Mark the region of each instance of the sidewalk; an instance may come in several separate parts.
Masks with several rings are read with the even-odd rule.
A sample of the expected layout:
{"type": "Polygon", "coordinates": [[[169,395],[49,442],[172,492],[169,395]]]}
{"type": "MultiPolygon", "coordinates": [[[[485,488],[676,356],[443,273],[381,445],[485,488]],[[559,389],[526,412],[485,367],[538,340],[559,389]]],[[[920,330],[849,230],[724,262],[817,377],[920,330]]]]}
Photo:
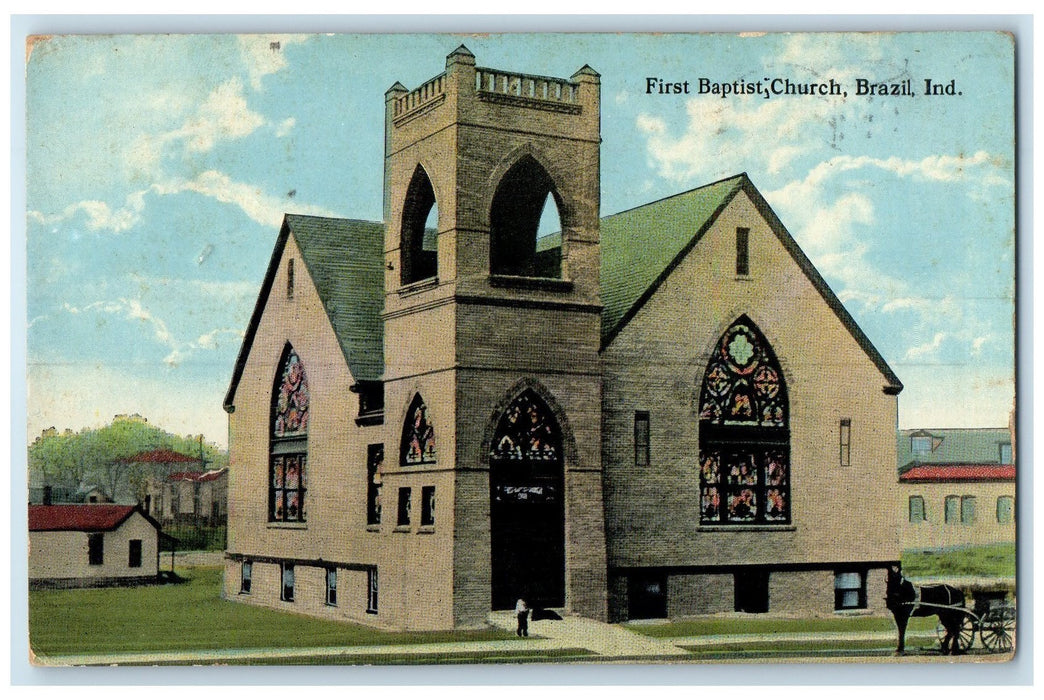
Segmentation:
{"type": "MultiPolygon", "coordinates": [[[[528,657],[545,663],[557,656],[562,660],[592,662],[633,662],[658,663],[699,662],[694,653],[698,648],[756,643],[822,642],[826,643],[874,641],[889,649],[895,642],[895,632],[844,632],[706,635],[670,638],[647,637],[620,626],[565,614],[564,619],[530,621],[530,638],[519,639],[398,645],[379,645],[328,647],[196,650],[156,653],[76,654],[38,657],[37,664],[52,666],[119,665],[204,665],[255,662],[285,663],[292,659],[314,659],[319,663],[353,663],[362,664],[451,662],[455,656],[464,661],[499,663],[523,662],[528,657]]],[[[489,622],[496,627],[514,632],[517,620],[511,610],[489,614],[489,622]]],[[[928,636],[907,637],[909,649],[930,640],[928,636]]]]}

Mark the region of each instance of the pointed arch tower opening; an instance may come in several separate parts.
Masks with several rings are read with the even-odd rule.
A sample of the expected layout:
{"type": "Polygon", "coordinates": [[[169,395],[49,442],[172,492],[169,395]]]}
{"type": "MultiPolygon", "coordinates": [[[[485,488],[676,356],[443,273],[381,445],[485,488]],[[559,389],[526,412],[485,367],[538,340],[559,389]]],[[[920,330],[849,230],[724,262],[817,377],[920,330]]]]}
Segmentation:
{"type": "Polygon", "coordinates": [[[438,230],[438,206],[430,179],[422,166],[417,165],[409,184],[404,202],[401,231],[400,264],[402,284],[409,284],[438,276],[437,242],[438,230]]]}
{"type": "Polygon", "coordinates": [[[507,172],[499,184],[493,198],[490,215],[490,269],[492,274],[531,277],[561,278],[562,242],[561,200],[547,171],[531,155],[525,155],[507,172]]]}

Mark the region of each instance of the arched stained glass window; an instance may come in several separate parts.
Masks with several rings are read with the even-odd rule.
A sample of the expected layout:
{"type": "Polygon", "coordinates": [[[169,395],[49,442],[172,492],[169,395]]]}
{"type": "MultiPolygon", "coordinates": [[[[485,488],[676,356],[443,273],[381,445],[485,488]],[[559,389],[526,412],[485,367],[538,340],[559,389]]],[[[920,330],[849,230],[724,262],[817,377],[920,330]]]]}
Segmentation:
{"type": "Polygon", "coordinates": [[[746,316],[742,316],[729,327],[716,345],[708,364],[700,391],[699,436],[700,521],[704,524],[790,523],[789,405],[783,374],[771,348],[759,330],[746,316]]]}
{"type": "Polygon", "coordinates": [[[525,391],[514,400],[505,412],[498,425],[491,448],[491,457],[498,460],[507,460],[554,461],[559,459],[560,440],[556,422],[545,404],[531,391],[525,391]]]}
{"type": "Polygon", "coordinates": [[[402,433],[401,456],[400,464],[405,466],[436,463],[436,446],[434,429],[428,418],[428,409],[421,396],[416,394],[409,407],[402,433]]]}
{"type": "Polygon", "coordinates": [[[271,416],[269,490],[269,520],[277,522],[299,522],[305,520],[304,498],[305,492],[305,472],[307,461],[307,432],[310,400],[308,383],[303,364],[295,350],[288,345],[277,373],[273,396],[271,416]]]}

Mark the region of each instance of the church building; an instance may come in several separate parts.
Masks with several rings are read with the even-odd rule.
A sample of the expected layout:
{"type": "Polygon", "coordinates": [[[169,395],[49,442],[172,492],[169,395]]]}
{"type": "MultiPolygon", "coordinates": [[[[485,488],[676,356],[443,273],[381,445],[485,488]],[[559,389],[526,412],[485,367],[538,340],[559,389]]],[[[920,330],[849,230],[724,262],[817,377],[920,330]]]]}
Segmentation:
{"type": "Polygon", "coordinates": [[[815,615],[883,611],[885,568],[899,560],[895,435],[900,382],[744,173],[603,219],[600,208],[600,77],[587,65],[567,79],[481,68],[463,45],[447,57],[445,71],[411,91],[397,82],[385,94],[384,223],[286,214],[223,404],[229,414],[231,462],[224,596],[238,601],[396,630],[483,627],[491,610],[514,608],[515,600],[607,621],[736,611],[815,615]],[[549,233],[539,225],[547,207],[557,211],[560,227],[549,233]]]}

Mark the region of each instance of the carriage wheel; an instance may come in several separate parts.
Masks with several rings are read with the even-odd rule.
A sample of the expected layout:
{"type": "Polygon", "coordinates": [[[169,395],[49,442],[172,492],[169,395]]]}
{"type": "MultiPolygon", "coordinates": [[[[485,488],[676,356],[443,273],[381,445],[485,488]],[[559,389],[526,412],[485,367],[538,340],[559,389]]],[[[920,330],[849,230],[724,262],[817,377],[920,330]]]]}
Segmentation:
{"type": "MultiPolygon", "coordinates": [[[[961,625],[958,634],[957,643],[957,647],[960,652],[965,652],[972,646],[976,631],[976,624],[974,619],[970,616],[966,614],[962,619],[961,625]]],[[[947,634],[947,630],[943,624],[939,623],[936,628],[936,634],[940,646],[940,650],[943,654],[947,654],[949,650],[943,647],[947,634]]]]}
{"type": "Polygon", "coordinates": [[[980,636],[983,646],[991,652],[1003,653],[1011,651],[1014,644],[1015,622],[1015,610],[1011,608],[1002,608],[991,611],[983,618],[980,630],[980,636]]]}

